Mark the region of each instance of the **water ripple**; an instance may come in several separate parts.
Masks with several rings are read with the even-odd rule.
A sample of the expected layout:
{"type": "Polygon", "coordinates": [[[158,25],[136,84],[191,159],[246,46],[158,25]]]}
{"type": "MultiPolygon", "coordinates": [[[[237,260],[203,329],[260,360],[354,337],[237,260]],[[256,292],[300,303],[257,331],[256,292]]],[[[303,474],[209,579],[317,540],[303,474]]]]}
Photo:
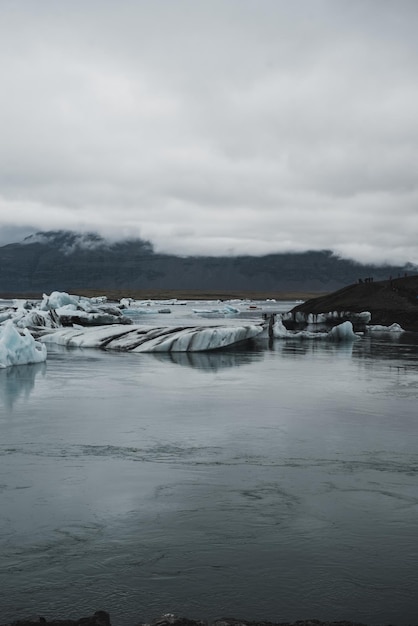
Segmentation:
{"type": "MultiPolygon", "coordinates": [[[[282,467],[300,469],[320,468],[347,473],[372,471],[396,473],[414,476],[418,474],[418,454],[395,455],[389,451],[378,453],[374,451],[362,453],[356,456],[361,458],[336,458],[282,457],[278,459],[267,458],[259,455],[251,455],[247,454],[228,456],[228,450],[218,446],[185,446],[169,444],[142,448],[129,446],[101,445],[72,445],[65,448],[51,445],[39,447],[35,444],[26,444],[19,446],[0,446],[0,456],[20,455],[61,459],[91,457],[150,463],[174,463],[187,466],[253,466],[270,468],[275,467],[282,467]]],[[[0,490],[8,487],[0,485],[0,490]]]]}

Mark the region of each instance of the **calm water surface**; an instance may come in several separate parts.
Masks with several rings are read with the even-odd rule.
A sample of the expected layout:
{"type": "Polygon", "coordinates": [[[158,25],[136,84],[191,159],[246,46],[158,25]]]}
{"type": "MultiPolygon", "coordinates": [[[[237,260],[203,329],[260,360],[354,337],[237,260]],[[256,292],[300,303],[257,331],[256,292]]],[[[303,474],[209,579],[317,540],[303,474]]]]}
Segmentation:
{"type": "Polygon", "coordinates": [[[226,615],[279,621],[309,618],[358,620],[370,623],[416,623],[418,489],[417,340],[411,333],[400,336],[366,337],[349,347],[313,342],[261,342],[252,350],[207,354],[165,356],[118,354],[89,350],[50,349],[48,363],[0,370],[0,603],[2,622],[32,614],[76,618],[100,608],[110,611],[114,626],[125,626],[169,612],[208,619],[226,615]]]}

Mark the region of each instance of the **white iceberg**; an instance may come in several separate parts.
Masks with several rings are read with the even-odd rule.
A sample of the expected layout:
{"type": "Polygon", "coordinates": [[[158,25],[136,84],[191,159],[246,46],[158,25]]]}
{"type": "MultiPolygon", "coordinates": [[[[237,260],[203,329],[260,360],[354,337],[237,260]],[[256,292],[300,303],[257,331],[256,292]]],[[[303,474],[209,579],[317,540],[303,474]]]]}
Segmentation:
{"type": "Polygon", "coordinates": [[[284,338],[288,337],[292,334],[284,325],[281,318],[278,317],[274,323],[273,326],[273,337],[276,338],[284,338]]]}
{"type": "Polygon", "coordinates": [[[9,307],[8,308],[4,308],[1,310],[0,311],[0,324],[5,321],[12,318],[14,315],[14,314],[13,310],[9,307]]]}
{"type": "Polygon", "coordinates": [[[67,305],[74,305],[76,309],[80,303],[80,298],[76,296],[69,295],[68,293],[64,292],[53,291],[50,295],[43,294],[43,299],[40,305],[40,309],[45,311],[46,310],[57,309],[67,305]]]}
{"type": "Polygon", "coordinates": [[[77,347],[99,348],[112,350],[136,352],[196,352],[222,349],[259,336],[263,331],[262,325],[230,326],[187,327],[166,327],[154,328],[139,326],[131,326],[127,329],[122,326],[115,325],[101,327],[77,329],[72,328],[62,329],[47,334],[42,337],[42,342],[77,347]]]}
{"type": "Polygon", "coordinates": [[[129,297],[130,298],[124,298],[120,299],[120,303],[119,303],[121,308],[129,308],[134,301],[134,299],[129,297]]]}
{"type": "Polygon", "coordinates": [[[332,328],[328,334],[328,338],[333,341],[342,342],[347,342],[357,340],[359,337],[354,333],[352,324],[350,321],[346,321],[332,328]]]}
{"type": "Polygon", "coordinates": [[[387,332],[394,333],[402,333],[406,331],[397,323],[393,323],[393,324],[389,326],[379,325],[371,325],[367,326],[367,330],[370,332],[389,333],[387,332]]]}
{"type": "Polygon", "coordinates": [[[329,323],[333,323],[337,320],[351,321],[352,323],[361,324],[361,325],[366,324],[371,320],[371,313],[368,311],[359,312],[343,311],[333,311],[315,314],[311,313],[306,313],[299,311],[294,312],[290,311],[283,316],[283,319],[293,320],[295,322],[299,324],[317,325],[321,325],[329,323]]]}
{"type": "Polygon", "coordinates": [[[240,313],[239,309],[228,304],[225,304],[221,307],[217,308],[205,309],[201,308],[197,309],[192,309],[195,314],[203,316],[213,315],[222,316],[234,315],[240,313]]]}
{"type": "Polygon", "coordinates": [[[278,316],[273,326],[273,337],[279,339],[328,339],[334,341],[343,342],[352,341],[358,339],[358,335],[354,334],[352,322],[347,321],[334,327],[328,332],[314,332],[306,330],[302,331],[294,331],[286,329],[281,318],[278,316]]]}
{"type": "Polygon", "coordinates": [[[89,298],[72,295],[65,292],[54,291],[49,296],[44,294],[43,299],[39,307],[41,312],[46,311],[55,311],[62,326],[71,326],[72,324],[85,325],[123,324],[130,324],[131,320],[123,316],[122,312],[118,307],[105,304],[106,300],[105,296],[93,298],[89,298]]]}
{"type": "Polygon", "coordinates": [[[293,331],[286,329],[280,317],[278,317],[273,325],[273,337],[280,339],[322,339],[328,336],[328,332],[314,332],[305,330],[301,331],[293,331]]]}
{"type": "Polygon", "coordinates": [[[16,365],[23,365],[33,363],[37,363],[45,361],[47,356],[47,351],[46,346],[35,340],[26,328],[20,333],[15,327],[12,321],[8,320],[4,325],[0,326],[0,368],[4,368],[16,365]]]}

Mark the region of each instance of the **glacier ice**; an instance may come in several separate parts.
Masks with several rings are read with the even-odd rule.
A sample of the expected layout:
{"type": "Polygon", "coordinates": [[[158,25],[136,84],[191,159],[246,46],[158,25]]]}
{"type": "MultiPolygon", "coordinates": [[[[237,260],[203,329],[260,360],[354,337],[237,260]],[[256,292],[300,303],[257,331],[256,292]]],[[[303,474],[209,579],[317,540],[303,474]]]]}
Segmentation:
{"type": "Polygon", "coordinates": [[[299,311],[294,312],[289,312],[284,315],[283,319],[288,320],[292,320],[298,324],[319,325],[330,323],[334,323],[338,320],[345,321],[350,321],[353,323],[363,325],[369,323],[371,319],[371,313],[368,311],[357,312],[345,311],[332,311],[316,314],[310,313],[306,313],[299,311]]]}
{"type": "Polygon", "coordinates": [[[117,324],[129,324],[133,322],[128,318],[123,316],[122,312],[119,307],[107,305],[105,296],[90,298],[72,295],[65,292],[54,291],[49,295],[44,294],[42,301],[39,305],[32,304],[24,300],[14,300],[13,306],[0,311],[0,323],[10,317],[18,327],[34,329],[43,327],[50,328],[78,324],[83,326],[92,325],[117,324]]]}
{"type": "Polygon", "coordinates": [[[234,307],[229,304],[223,304],[223,306],[217,308],[193,309],[193,313],[203,316],[217,315],[218,316],[225,316],[238,314],[240,311],[238,308],[234,307]]]}
{"type": "Polygon", "coordinates": [[[76,309],[80,301],[79,297],[70,295],[68,293],[64,292],[53,291],[49,296],[44,293],[43,298],[39,309],[44,310],[57,309],[67,305],[73,305],[76,309]]]}
{"type": "MultiPolygon", "coordinates": [[[[203,352],[221,349],[252,338],[301,339],[325,339],[337,343],[350,343],[359,336],[354,333],[353,324],[363,326],[370,321],[370,313],[366,311],[358,313],[333,311],[317,314],[291,313],[272,313],[270,309],[261,310],[259,323],[253,319],[243,322],[232,319],[238,314],[243,312],[243,306],[252,302],[239,300],[201,302],[201,308],[191,308],[192,303],[175,299],[168,301],[149,300],[137,301],[130,298],[121,299],[120,306],[106,304],[106,297],[90,298],[55,291],[48,295],[44,295],[41,304],[23,300],[14,300],[12,305],[0,308],[0,329],[5,337],[10,331],[10,325],[30,331],[35,338],[42,336],[42,342],[73,346],[137,352],[203,352]],[[168,305],[190,304],[177,327],[167,325],[159,327],[134,323],[134,319],[143,314],[169,313],[168,305]],[[194,314],[208,318],[224,318],[224,322],[209,320],[189,323],[194,314]],[[127,315],[123,315],[121,308],[130,309],[127,315]],[[264,325],[260,320],[263,313],[264,325]],[[7,323],[9,330],[5,330],[7,323]]],[[[372,332],[402,332],[402,328],[396,323],[389,327],[366,326],[372,332]]],[[[28,351],[23,351],[22,362],[28,363],[44,360],[38,343],[32,356],[35,360],[27,361],[28,351]]],[[[14,360],[5,351],[5,344],[3,340],[2,349],[2,364],[14,360]]],[[[23,340],[29,336],[26,332],[16,334],[23,340]]],[[[249,309],[258,308],[250,304],[249,309]]]]}
{"type": "Polygon", "coordinates": [[[26,328],[20,333],[16,328],[11,320],[7,320],[0,328],[0,368],[4,368],[16,365],[21,365],[33,363],[37,363],[45,361],[47,356],[47,351],[46,346],[35,340],[26,328]]]}
{"type": "Polygon", "coordinates": [[[279,339],[326,339],[334,341],[343,342],[352,341],[358,339],[358,337],[354,332],[352,322],[347,321],[335,326],[328,332],[313,332],[308,330],[298,331],[294,331],[286,329],[281,318],[278,316],[273,326],[273,337],[279,339]]]}
{"type": "Polygon", "coordinates": [[[328,338],[333,341],[342,342],[347,342],[357,340],[359,337],[354,333],[353,329],[353,325],[350,321],[346,321],[332,328],[328,334],[328,338]]]}
{"type": "Polygon", "coordinates": [[[276,320],[273,326],[273,337],[282,339],[285,338],[312,339],[321,339],[327,337],[329,333],[325,332],[297,331],[291,331],[286,328],[283,323],[281,319],[276,319],[276,320]]]}
{"type": "Polygon", "coordinates": [[[228,326],[188,327],[177,328],[173,327],[167,327],[153,328],[135,325],[128,328],[114,325],[91,328],[76,329],[72,328],[60,329],[42,336],[41,342],[79,347],[102,348],[114,350],[136,352],[195,352],[221,349],[259,336],[263,331],[262,325],[228,326]]]}
{"type": "Polygon", "coordinates": [[[405,332],[403,328],[397,323],[393,323],[393,324],[389,326],[379,325],[371,325],[366,328],[370,332],[389,333],[387,332],[394,333],[401,333],[405,332]]]}

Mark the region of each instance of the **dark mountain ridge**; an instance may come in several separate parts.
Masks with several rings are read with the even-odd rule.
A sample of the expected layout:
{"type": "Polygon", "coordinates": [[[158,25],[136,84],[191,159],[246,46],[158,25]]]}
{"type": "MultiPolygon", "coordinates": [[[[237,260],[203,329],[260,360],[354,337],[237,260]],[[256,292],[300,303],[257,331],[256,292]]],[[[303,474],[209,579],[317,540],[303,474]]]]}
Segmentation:
{"type": "Polygon", "coordinates": [[[399,266],[379,266],[365,265],[338,258],[329,250],[294,253],[281,253],[262,256],[211,257],[207,256],[179,256],[154,252],[151,242],[138,239],[109,243],[95,233],[83,234],[66,231],[49,231],[37,233],[26,238],[23,242],[10,244],[0,247],[0,293],[30,293],[50,291],[55,289],[76,292],[81,289],[116,290],[154,290],[267,292],[276,293],[281,291],[304,292],[329,292],[370,276],[377,280],[387,279],[391,275],[395,277],[414,270],[413,265],[399,266]]]}

